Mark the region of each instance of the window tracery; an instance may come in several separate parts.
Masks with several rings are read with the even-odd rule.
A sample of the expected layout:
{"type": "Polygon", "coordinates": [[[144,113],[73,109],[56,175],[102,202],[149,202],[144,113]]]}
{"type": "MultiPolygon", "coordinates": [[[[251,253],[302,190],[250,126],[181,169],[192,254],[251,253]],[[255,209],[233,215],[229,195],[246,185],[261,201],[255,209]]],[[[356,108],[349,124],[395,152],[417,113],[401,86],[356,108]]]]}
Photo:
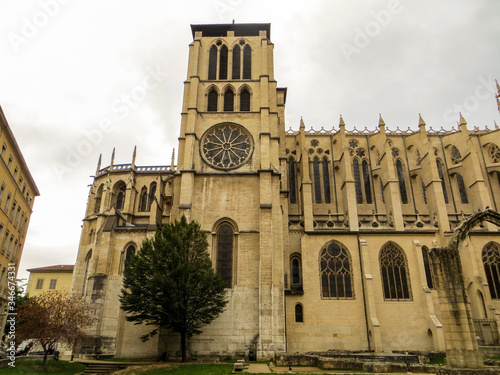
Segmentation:
{"type": "Polygon", "coordinates": [[[409,276],[406,258],[402,250],[398,246],[391,242],[389,242],[381,249],[379,261],[382,279],[384,300],[394,300],[398,301],[411,299],[411,294],[409,282],[409,276]]]}
{"type": "Polygon", "coordinates": [[[222,169],[232,169],[240,167],[250,159],[253,149],[253,140],[247,130],[238,125],[226,123],[214,126],[203,135],[201,142],[201,152],[204,159],[208,164],[215,168],[222,169]]]}
{"type": "Polygon", "coordinates": [[[487,281],[490,292],[491,298],[494,300],[500,300],[500,250],[498,244],[490,242],[483,248],[482,253],[482,259],[485,271],[487,281]]]}
{"type": "Polygon", "coordinates": [[[332,242],[323,249],[320,254],[320,271],[322,298],[331,299],[349,299],[354,297],[352,281],[352,268],[350,255],[347,249],[336,242],[332,242]]]}

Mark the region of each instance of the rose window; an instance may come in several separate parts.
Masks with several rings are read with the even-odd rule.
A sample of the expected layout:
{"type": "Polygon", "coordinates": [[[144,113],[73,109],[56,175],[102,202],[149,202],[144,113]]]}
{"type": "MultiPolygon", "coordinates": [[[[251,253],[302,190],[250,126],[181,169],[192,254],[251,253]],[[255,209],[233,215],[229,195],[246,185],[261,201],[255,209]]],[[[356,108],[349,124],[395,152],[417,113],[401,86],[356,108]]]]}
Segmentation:
{"type": "Polygon", "coordinates": [[[205,133],[201,141],[201,153],[204,160],[210,165],[215,168],[222,169],[232,169],[237,168],[248,161],[251,156],[253,149],[253,140],[250,134],[241,126],[234,124],[223,124],[214,126],[205,133]]]}

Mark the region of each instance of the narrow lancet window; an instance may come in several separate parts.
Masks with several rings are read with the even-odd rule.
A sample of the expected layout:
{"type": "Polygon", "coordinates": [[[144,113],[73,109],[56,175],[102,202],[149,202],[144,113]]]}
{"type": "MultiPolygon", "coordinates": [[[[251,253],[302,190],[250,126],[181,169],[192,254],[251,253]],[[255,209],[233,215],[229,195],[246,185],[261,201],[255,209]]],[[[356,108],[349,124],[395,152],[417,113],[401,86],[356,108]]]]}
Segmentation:
{"type": "Polygon", "coordinates": [[[366,203],[371,204],[372,202],[372,195],[371,191],[370,178],[368,162],[365,160],[363,160],[362,165],[364,183],[365,193],[366,203]]]}
{"type": "Polygon", "coordinates": [[[232,67],[232,79],[241,79],[241,49],[239,45],[237,45],[233,48],[232,67]]]}
{"type": "Polygon", "coordinates": [[[208,79],[210,80],[214,80],[216,79],[217,65],[217,55],[218,53],[217,48],[214,44],[210,49],[209,56],[208,79]]]}
{"type": "Polygon", "coordinates": [[[221,48],[220,52],[219,71],[219,79],[221,80],[225,80],[227,79],[228,67],[228,49],[225,45],[221,48]]]}
{"type": "Polygon", "coordinates": [[[321,204],[322,200],[321,193],[321,183],[320,174],[319,161],[316,157],[313,162],[313,171],[314,183],[315,201],[317,204],[321,204]]]}
{"type": "Polygon", "coordinates": [[[330,179],[328,161],[325,157],[322,162],[323,170],[323,183],[324,187],[325,203],[331,203],[330,181],[330,179]]]}
{"type": "Polygon", "coordinates": [[[250,94],[248,90],[246,89],[245,89],[241,92],[240,97],[240,111],[250,111],[250,94]]]}
{"type": "Polygon", "coordinates": [[[251,48],[248,44],[244,47],[243,54],[243,79],[251,79],[251,67],[252,61],[251,63],[252,53],[251,48]]]}
{"type": "Polygon", "coordinates": [[[402,161],[398,159],[396,162],[397,173],[401,198],[402,204],[408,204],[408,199],[405,180],[402,161]]]}
{"type": "Polygon", "coordinates": [[[363,200],[361,184],[360,172],[358,159],[354,159],[353,162],[353,173],[355,182],[356,198],[358,204],[362,204],[363,200]]]}
{"type": "Polygon", "coordinates": [[[208,100],[207,111],[217,111],[218,101],[218,94],[216,90],[214,89],[210,91],[208,95],[208,100]]]}
{"type": "Polygon", "coordinates": [[[461,202],[464,204],[468,204],[468,198],[465,183],[463,177],[461,176],[462,175],[457,173],[456,176],[457,183],[461,199],[461,202]]]}

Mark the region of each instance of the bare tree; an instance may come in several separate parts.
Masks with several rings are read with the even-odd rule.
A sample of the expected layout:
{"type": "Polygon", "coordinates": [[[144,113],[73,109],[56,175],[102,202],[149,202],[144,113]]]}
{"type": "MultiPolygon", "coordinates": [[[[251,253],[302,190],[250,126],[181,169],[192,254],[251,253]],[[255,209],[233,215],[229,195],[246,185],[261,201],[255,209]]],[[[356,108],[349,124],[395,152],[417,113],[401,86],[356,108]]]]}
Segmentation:
{"type": "Polygon", "coordinates": [[[19,340],[34,339],[40,343],[44,351],[44,355],[42,367],[46,367],[48,352],[50,349],[55,347],[56,343],[62,342],[71,345],[77,340],[82,339],[86,336],[84,328],[90,325],[94,321],[93,314],[93,308],[75,295],[70,295],[66,292],[58,291],[48,291],[32,297],[18,309],[18,315],[19,325],[17,336],[19,340]]]}

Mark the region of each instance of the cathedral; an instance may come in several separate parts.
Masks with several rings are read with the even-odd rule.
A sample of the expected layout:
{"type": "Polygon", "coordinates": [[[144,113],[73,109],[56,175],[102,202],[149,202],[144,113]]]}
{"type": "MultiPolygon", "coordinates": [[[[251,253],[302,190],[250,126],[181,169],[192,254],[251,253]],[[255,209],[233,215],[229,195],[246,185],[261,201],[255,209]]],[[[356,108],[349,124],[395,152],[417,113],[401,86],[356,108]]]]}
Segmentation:
{"type": "MultiPolygon", "coordinates": [[[[458,129],[433,131],[420,116],[417,131],[388,130],[381,116],[376,131],[348,131],[342,118],[335,130],[307,130],[302,120],[298,131],[287,130],[285,122],[286,87],[278,87],[274,74],[270,24],[234,24],[193,25],[180,125],[177,165],[161,166],[136,166],[135,151],[130,164],[114,164],[114,153],[109,166],[98,165],[90,190],[71,290],[95,306],[97,321],[88,331],[92,339],[81,347],[81,354],[97,353],[124,358],[155,358],[164,353],[171,359],[180,356],[179,335],[166,331],[144,343],[138,338],[149,331],[149,327],[127,322],[119,302],[124,264],[160,226],[184,216],[199,223],[206,233],[213,266],[227,284],[228,308],[199,334],[189,340],[189,352],[196,356],[255,356],[260,359],[271,358],[277,353],[300,353],[329,350],[391,352],[398,351],[444,351],[449,343],[443,331],[442,305],[437,294],[430,250],[447,244],[455,228],[470,215],[487,207],[500,211],[500,130],[468,130],[466,120],[460,115],[458,129]]],[[[500,295],[500,234],[495,226],[486,222],[472,231],[461,249],[462,268],[475,331],[474,346],[499,345],[500,295]]]]}

